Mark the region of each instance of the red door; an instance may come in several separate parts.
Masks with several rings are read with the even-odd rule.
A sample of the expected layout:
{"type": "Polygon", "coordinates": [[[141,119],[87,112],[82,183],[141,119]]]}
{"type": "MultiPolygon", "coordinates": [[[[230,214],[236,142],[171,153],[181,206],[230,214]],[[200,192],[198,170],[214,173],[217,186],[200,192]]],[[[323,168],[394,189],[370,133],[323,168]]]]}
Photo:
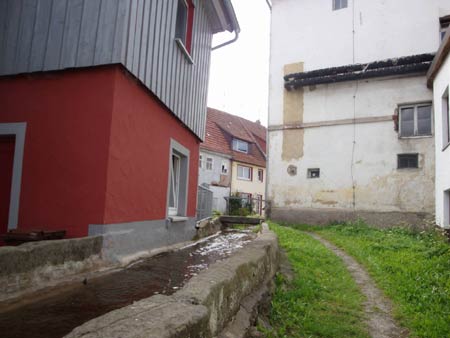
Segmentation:
{"type": "MultiPolygon", "coordinates": [[[[8,222],[10,202],[10,198],[12,182],[13,166],[14,153],[15,145],[15,136],[0,136],[0,235],[5,234],[8,229],[8,222]]],[[[0,237],[0,245],[4,244],[0,237]]]]}

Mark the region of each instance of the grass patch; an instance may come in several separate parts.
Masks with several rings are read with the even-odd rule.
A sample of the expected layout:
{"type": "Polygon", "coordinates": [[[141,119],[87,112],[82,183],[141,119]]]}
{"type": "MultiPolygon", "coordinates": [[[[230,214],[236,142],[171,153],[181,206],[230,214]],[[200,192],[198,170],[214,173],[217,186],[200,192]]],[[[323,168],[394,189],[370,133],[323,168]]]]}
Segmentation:
{"type": "Polygon", "coordinates": [[[341,338],[356,337],[360,338],[368,337],[367,329],[364,322],[364,315],[362,307],[363,297],[341,260],[320,243],[309,236],[296,230],[270,223],[270,227],[278,236],[280,244],[285,250],[294,270],[294,279],[289,283],[281,275],[277,275],[276,281],[277,287],[272,301],[271,322],[273,329],[269,332],[265,332],[268,337],[325,337],[341,338]]]}
{"type": "Polygon", "coordinates": [[[343,249],[365,266],[378,285],[395,304],[395,315],[402,325],[409,329],[412,337],[450,337],[450,246],[441,235],[434,231],[418,232],[400,228],[386,229],[378,229],[370,227],[361,222],[321,227],[293,226],[298,229],[314,231],[343,249]]]}

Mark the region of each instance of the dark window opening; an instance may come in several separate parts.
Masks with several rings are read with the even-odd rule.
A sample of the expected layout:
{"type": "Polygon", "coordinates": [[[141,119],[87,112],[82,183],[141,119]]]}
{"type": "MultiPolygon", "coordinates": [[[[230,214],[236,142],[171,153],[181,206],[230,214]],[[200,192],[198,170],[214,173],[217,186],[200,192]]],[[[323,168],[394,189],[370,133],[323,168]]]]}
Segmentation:
{"type": "Polygon", "coordinates": [[[194,14],[194,6],[191,0],[178,0],[178,4],[177,11],[176,21],[175,38],[180,40],[189,54],[191,51],[192,37],[194,14]]]}
{"type": "Polygon", "coordinates": [[[348,6],[348,0],[333,0],[333,10],[337,10],[341,9],[349,7],[348,6]]]}
{"type": "Polygon", "coordinates": [[[418,154],[398,154],[398,169],[413,168],[418,168],[418,154]]]}
{"type": "Polygon", "coordinates": [[[440,37],[441,41],[442,41],[445,35],[450,23],[450,15],[442,17],[438,20],[440,20],[440,37]]]}
{"type": "Polygon", "coordinates": [[[318,168],[311,168],[307,170],[307,178],[319,178],[320,176],[320,169],[318,168]]]}

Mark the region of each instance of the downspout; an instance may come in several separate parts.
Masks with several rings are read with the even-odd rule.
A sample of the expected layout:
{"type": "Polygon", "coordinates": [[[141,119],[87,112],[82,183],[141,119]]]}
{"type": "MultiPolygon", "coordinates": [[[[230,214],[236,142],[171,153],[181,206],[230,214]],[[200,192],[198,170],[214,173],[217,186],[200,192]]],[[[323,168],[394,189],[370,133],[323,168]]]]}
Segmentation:
{"type": "Polygon", "coordinates": [[[233,39],[223,43],[211,48],[212,52],[213,51],[215,50],[223,47],[233,43],[238,40],[239,34],[239,32],[235,30],[234,33],[235,31],[235,37],[233,39]]]}
{"type": "Polygon", "coordinates": [[[232,5],[230,0],[223,0],[223,4],[231,22],[229,27],[225,28],[225,30],[234,31],[235,35],[233,39],[230,40],[211,48],[212,52],[213,51],[233,43],[238,40],[240,31],[239,23],[238,22],[232,5]],[[231,25],[231,30],[230,28],[231,25]]]}

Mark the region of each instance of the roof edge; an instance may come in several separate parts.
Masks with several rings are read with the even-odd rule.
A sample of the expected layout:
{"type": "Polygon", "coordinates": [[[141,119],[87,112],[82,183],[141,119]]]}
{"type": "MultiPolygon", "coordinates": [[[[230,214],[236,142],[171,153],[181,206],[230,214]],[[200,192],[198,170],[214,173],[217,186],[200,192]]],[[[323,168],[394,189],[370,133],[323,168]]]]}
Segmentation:
{"type": "Polygon", "coordinates": [[[427,84],[428,88],[433,88],[433,82],[435,78],[446,58],[450,51],[450,25],[447,29],[446,33],[440,46],[426,75],[427,79],[427,84]]]}

